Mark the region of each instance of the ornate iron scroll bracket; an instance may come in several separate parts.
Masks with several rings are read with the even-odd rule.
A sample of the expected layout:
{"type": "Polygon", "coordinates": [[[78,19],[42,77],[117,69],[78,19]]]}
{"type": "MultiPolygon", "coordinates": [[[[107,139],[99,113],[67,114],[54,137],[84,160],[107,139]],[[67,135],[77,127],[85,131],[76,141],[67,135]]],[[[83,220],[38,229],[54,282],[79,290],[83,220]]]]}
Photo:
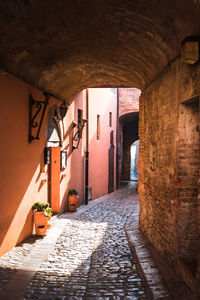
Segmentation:
{"type": "Polygon", "coordinates": [[[49,103],[49,99],[52,95],[45,92],[43,92],[45,99],[44,101],[36,100],[33,98],[31,94],[30,93],[29,100],[29,127],[28,142],[30,143],[34,140],[38,140],[40,139],[39,136],[43,120],[45,114],[46,108],[49,103]],[[41,110],[42,109],[42,111],[41,116],[39,121],[36,121],[36,117],[37,117],[41,110]],[[32,130],[34,128],[38,128],[35,136],[33,135],[32,130]],[[43,110],[42,107],[42,105],[43,106],[43,110]]]}
{"type": "Polygon", "coordinates": [[[82,132],[85,125],[87,121],[88,120],[82,119],[80,124],[75,124],[77,123],[73,122],[73,128],[72,145],[72,151],[76,149],[78,149],[80,141],[80,140],[82,137],[82,132]]]}

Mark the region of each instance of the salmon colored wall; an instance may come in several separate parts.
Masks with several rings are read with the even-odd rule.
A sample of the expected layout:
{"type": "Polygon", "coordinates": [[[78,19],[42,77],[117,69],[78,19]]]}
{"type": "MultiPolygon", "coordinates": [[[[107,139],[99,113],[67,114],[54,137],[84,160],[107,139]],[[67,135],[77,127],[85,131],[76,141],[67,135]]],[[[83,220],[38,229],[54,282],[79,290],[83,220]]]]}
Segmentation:
{"type": "Polygon", "coordinates": [[[46,142],[44,135],[44,125],[46,121],[46,115],[41,131],[41,139],[28,144],[28,102],[30,92],[37,99],[43,100],[44,97],[42,93],[29,85],[0,70],[0,97],[1,107],[0,130],[0,138],[1,142],[0,153],[0,164],[1,168],[0,177],[0,189],[1,193],[0,204],[0,255],[6,252],[24,239],[32,234],[32,212],[31,208],[33,203],[37,201],[47,202],[47,175],[43,163],[43,150],[46,142]]]}
{"type": "MultiPolygon", "coordinates": [[[[110,133],[112,129],[114,132],[114,146],[115,144],[117,99],[116,90],[114,94],[113,89],[108,88],[106,89],[97,88],[95,89],[88,89],[89,101],[89,118],[88,122],[89,128],[89,187],[92,187],[92,198],[94,199],[107,193],[108,191],[108,151],[110,143],[110,133]],[[97,122],[96,118],[97,114],[101,115],[101,136],[100,141],[96,141],[96,130],[97,122]],[[109,127],[109,112],[112,112],[112,127],[109,127]]],[[[80,198],[82,205],[84,202],[85,174],[85,162],[86,140],[86,128],[84,127],[81,140],[78,148],[72,152],[72,125],[73,119],[77,124],[78,118],[78,109],[83,109],[83,118],[86,119],[86,90],[84,90],[79,93],[70,99],[70,104],[67,116],[64,121],[64,140],[62,149],[68,150],[67,168],[61,173],[61,211],[65,211],[67,208],[67,194],[69,189],[75,188],[79,193],[80,198]]],[[[116,171],[114,167],[114,171],[116,175],[116,171]]],[[[114,175],[114,181],[116,176],[114,175]]]]}
{"type": "Polygon", "coordinates": [[[71,98],[69,108],[67,115],[64,120],[64,140],[62,149],[67,151],[67,168],[61,172],[61,211],[67,211],[67,194],[69,189],[76,189],[79,194],[81,204],[84,202],[84,173],[85,151],[85,127],[83,130],[82,138],[79,145],[79,148],[73,151],[72,150],[72,135],[73,131],[72,124],[73,121],[78,122],[78,109],[83,109],[83,118],[86,118],[85,113],[86,93],[85,89],[79,93],[71,98]]]}
{"type": "MultiPolygon", "coordinates": [[[[47,107],[40,134],[40,140],[34,140],[30,145],[28,142],[28,126],[29,122],[28,118],[29,112],[28,105],[30,92],[36,100],[44,100],[44,96],[42,92],[14,77],[0,70],[0,97],[1,107],[0,130],[1,147],[0,148],[0,164],[1,168],[0,177],[1,204],[0,205],[0,255],[2,255],[26,238],[32,234],[33,229],[32,206],[36,201],[47,202],[49,194],[48,183],[48,166],[44,164],[44,148],[48,145],[46,140],[48,124],[53,106],[62,104],[58,100],[51,98],[47,107]]],[[[89,89],[89,95],[90,105],[89,109],[90,145],[89,149],[90,153],[89,185],[92,189],[94,198],[107,193],[108,189],[108,151],[110,139],[110,130],[115,130],[116,122],[115,118],[116,114],[116,95],[109,89],[89,89]],[[101,114],[101,137],[100,142],[96,140],[96,114],[101,114]],[[113,111],[113,125],[111,129],[108,125],[109,111],[113,111]]],[[[84,128],[81,141],[78,149],[72,152],[72,121],[78,122],[78,109],[83,109],[83,118],[86,118],[86,91],[84,90],[70,99],[69,111],[63,121],[64,140],[62,144],[61,150],[67,150],[68,154],[67,167],[58,174],[60,185],[60,212],[67,211],[67,194],[69,189],[73,188],[77,189],[82,203],[84,202],[86,129],[84,128]]]]}
{"type": "Polygon", "coordinates": [[[89,187],[92,187],[92,198],[94,199],[98,197],[108,193],[108,152],[110,144],[110,133],[113,129],[114,133],[114,144],[115,148],[114,167],[114,185],[116,188],[116,126],[117,104],[117,91],[109,88],[90,88],[89,91],[89,187]],[[97,115],[100,115],[100,140],[97,140],[97,136],[96,132],[97,128],[97,115]],[[109,112],[112,112],[112,127],[109,127],[109,112]]]}
{"type": "Polygon", "coordinates": [[[49,183],[50,191],[49,190],[50,196],[50,202],[53,214],[54,213],[59,213],[60,211],[60,147],[52,147],[51,150],[51,162],[49,167],[50,169],[49,179],[49,183]]]}

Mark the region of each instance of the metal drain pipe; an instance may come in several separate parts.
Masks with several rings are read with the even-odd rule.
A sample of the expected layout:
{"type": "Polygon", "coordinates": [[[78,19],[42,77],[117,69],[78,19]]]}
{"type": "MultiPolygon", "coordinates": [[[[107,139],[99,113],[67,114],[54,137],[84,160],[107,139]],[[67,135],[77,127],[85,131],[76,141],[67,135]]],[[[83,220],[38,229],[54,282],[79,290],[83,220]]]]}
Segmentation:
{"type": "Polygon", "coordinates": [[[88,91],[88,87],[86,90],[86,121],[87,119],[86,126],[86,143],[85,160],[85,205],[89,204],[88,203],[88,199],[89,193],[88,194],[89,188],[89,155],[89,104],[88,91]]]}
{"type": "Polygon", "coordinates": [[[117,110],[116,127],[116,189],[119,189],[119,100],[120,102],[119,95],[119,88],[117,88],[117,110]]]}

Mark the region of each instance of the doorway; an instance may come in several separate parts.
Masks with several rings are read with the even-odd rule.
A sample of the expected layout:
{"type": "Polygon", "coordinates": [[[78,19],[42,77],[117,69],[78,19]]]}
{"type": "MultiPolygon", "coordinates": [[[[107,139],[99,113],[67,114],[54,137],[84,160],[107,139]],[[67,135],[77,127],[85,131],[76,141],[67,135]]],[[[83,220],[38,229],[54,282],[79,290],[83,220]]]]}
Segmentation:
{"type": "Polygon", "coordinates": [[[109,160],[108,177],[108,193],[110,193],[114,191],[114,144],[113,146],[114,140],[113,142],[114,136],[113,132],[112,130],[110,134],[110,138],[109,155],[109,160]]]}
{"type": "Polygon", "coordinates": [[[130,150],[130,158],[131,156],[130,163],[130,180],[132,180],[137,181],[138,179],[138,161],[139,145],[139,140],[136,141],[131,145],[130,150]]]}
{"type": "Polygon", "coordinates": [[[61,144],[61,133],[59,123],[59,119],[58,121],[56,117],[53,117],[49,122],[47,138],[47,146],[48,150],[50,153],[50,163],[48,169],[48,200],[51,206],[53,213],[59,213],[60,211],[60,168],[61,162],[60,158],[61,152],[60,154],[61,144]]]}

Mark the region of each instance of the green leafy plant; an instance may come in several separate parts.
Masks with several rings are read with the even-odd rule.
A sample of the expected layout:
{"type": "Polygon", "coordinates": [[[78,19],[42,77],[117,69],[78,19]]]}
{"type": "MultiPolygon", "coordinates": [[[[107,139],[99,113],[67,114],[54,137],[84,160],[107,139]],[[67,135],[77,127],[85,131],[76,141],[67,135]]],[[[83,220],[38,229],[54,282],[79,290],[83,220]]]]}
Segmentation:
{"type": "Polygon", "coordinates": [[[70,189],[68,192],[68,195],[78,195],[78,191],[74,189],[70,189]]]}
{"type": "Polygon", "coordinates": [[[44,214],[47,216],[52,216],[52,209],[50,208],[50,204],[48,203],[37,202],[33,204],[32,209],[33,211],[37,211],[39,212],[44,211],[44,214]]]}

